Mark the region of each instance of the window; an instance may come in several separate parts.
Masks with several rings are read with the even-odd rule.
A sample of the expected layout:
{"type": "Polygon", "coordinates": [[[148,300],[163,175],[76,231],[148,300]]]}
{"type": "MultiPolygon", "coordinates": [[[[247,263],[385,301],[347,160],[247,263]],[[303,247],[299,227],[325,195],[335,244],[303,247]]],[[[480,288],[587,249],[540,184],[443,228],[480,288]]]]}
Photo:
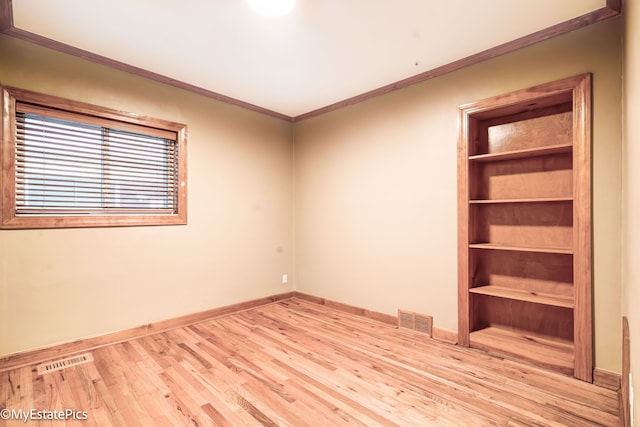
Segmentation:
{"type": "Polygon", "coordinates": [[[4,88],[1,161],[2,171],[1,228],[35,228],[186,224],[186,126],[162,120],[148,118],[14,88],[4,88]]]}

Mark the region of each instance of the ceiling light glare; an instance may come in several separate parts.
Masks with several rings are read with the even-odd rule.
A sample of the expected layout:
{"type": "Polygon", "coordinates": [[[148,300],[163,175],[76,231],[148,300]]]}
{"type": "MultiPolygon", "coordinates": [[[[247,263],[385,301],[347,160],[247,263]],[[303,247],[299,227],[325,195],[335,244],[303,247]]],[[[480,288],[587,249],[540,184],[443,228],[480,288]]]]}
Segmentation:
{"type": "Polygon", "coordinates": [[[296,0],[246,0],[249,6],[256,12],[261,15],[268,17],[274,17],[283,16],[291,12],[294,6],[296,0]]]}

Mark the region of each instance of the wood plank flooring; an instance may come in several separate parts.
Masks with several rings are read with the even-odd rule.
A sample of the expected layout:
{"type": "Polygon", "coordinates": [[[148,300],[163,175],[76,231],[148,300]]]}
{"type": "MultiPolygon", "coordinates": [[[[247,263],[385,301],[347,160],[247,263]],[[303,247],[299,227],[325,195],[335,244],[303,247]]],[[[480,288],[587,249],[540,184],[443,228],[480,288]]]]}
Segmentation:
{"type": "MultiPolygon", "coordinates": [[[[27,425],[58,426],[335,426],[344,425],[381,426],[619,426],[617,393],[555,373],[430,339],[423,335],[294,298],[182,328],[92,350],[95,361],[38,376],[34,365],[0,373],[0,410],[64,410],[87,411],[88,420],[38,421],[27,425]]],[[[6,426],[23,425],[22,421],[8,420],[6,426]]]]}

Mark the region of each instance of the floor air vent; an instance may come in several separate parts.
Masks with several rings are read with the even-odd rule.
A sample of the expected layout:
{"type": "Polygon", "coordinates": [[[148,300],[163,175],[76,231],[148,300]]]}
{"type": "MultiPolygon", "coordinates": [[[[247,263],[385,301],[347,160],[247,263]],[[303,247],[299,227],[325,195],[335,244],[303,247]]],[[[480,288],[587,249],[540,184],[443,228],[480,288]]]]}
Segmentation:
{"type": "Polygon", "coordinates": [[[398,326],[404,328],[412,329],[429,335],[430,337],[432,334],[432,327],[433,321],[432,316],[424,315],[408,311],[398,310],[398,326]]]}
{"type": "Polygon", "coordinates": [[[61,370],[69,367],[91,362],[94,360],[91,353],[85,353],[79,355],[55,361],[48,362],[41,364],[37,366],[37,372],[39,376],[45,373],[61,370]]]}

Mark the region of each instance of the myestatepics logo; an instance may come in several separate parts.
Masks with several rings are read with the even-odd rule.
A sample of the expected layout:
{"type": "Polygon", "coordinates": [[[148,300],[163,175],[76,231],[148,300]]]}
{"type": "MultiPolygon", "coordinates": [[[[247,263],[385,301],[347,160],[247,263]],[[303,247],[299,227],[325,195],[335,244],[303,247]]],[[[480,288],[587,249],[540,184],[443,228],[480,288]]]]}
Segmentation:
{"type": "Polygon", "coordinates": [[[0,420],[21,420],[25,423],[29,421],[56,420],[88,420],[88,411],[79,411],[74,409],[54,410],[37,410],[33,408],[29,410],[17,409],[10,409],[7,408],[0,410],[0,420]]]}

